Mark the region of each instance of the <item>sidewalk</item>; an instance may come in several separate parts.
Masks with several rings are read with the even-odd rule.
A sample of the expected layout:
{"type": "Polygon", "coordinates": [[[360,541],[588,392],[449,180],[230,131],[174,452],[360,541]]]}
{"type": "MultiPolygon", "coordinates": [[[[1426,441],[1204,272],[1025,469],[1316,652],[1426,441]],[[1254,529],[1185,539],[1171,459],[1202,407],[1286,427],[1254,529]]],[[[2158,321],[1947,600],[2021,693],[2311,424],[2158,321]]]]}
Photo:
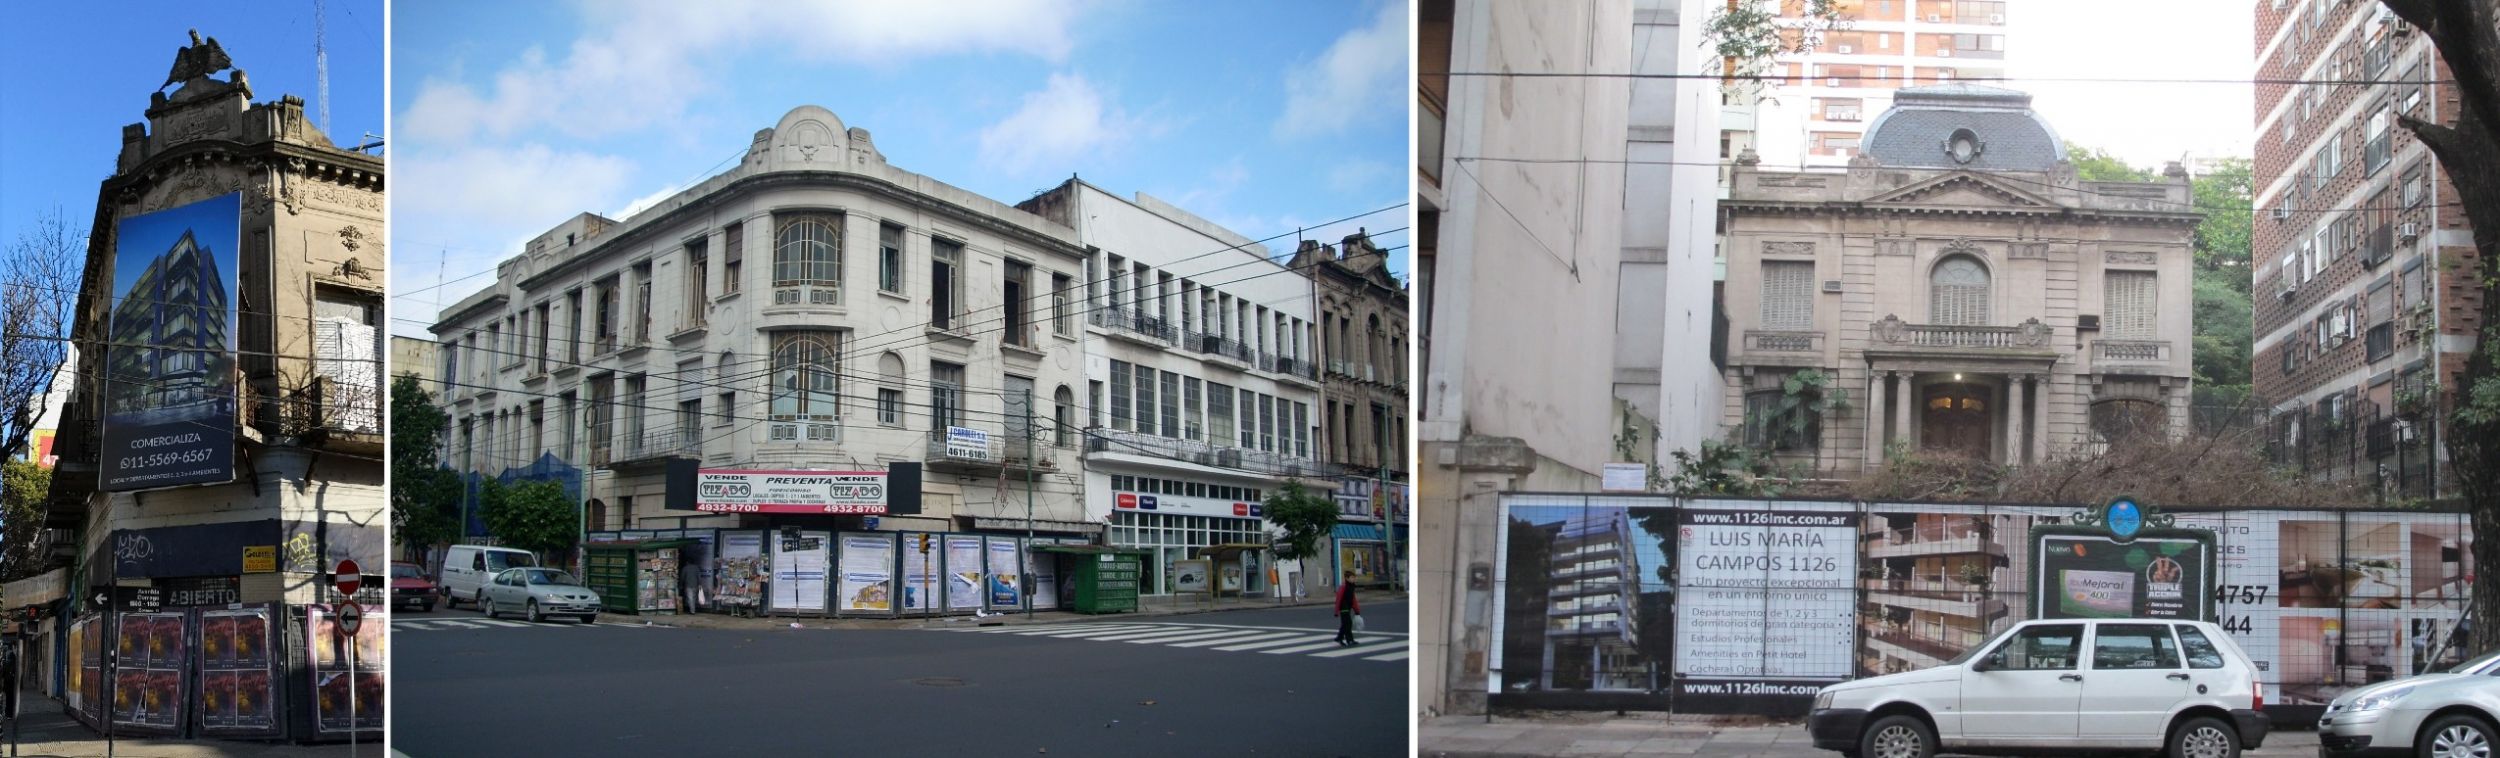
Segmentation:
{"type": "MultiPolygon", "coordinates": [[[[1204,598],[1176,598],[1167,596],[1140,598],[1140,610],[1134,613],[1082,614],[1066,611],[1035,611],[1029,618],[1022,612],[1002,613],[979,618],[971,615],[891,618],[855,618],[771,616],[760,618],[735,617],[716,613],[635,616],[623,614],[601,615],[601,623],[628,624],[647,621],[650,625],[686,628],[759,630],[790,627],[793,622],[807,629],[933,629],[995,624],[1046,624],[1093,620],[1126,620],[1183,616],[1234,610],[1309,607],[1323,619],[1334,597],[1278,598],[1219,598],[1211,603],[1204,598]]],[[[1405,593],[1380,590],[1358,590],[1359,604],[1405,600],[1405,593]]]]}
{"type": "MultiPolygon", "coordinates": [[[[1740,725],[1729,718],[1657,713],[1568,712],[1497,716],[1488,724],[1484,716],[1443,716],[1425,720],[1419,728],[1419,755],[1425,758],[1511,758],[1525,756],[1598,756],[1608,758],[1655,755],[1699,756],[1725,758],[1838,756],[1837,752],[1816,750],[1801,723],[1762,724],[1760,719],[1748,719],[1740,725]]],[[[2318,745],[2314,731],[2276,732],[2267,737],[2263,749],[2242,753],[2251,758],[2314,756],[2318,745]]]]}
{"type": "MultiPolygon", "coordinates": [[[[365,742],[352,753],[346,744],[309,746],[275,743],[209,739],[186,740],[159,738],[117,738],[112,745],[115,758],[329,758],[380,758],[386,754],[378,740],[365,742]]],[[[25,703],[18,721],[20,732],[14,754],[10,752],[6,740],[0,740],[0,757],[13,755],[31,758],[100,758],[108,752],[105,738],[60,711],[58,701],[32,700],[25,703]]]]}

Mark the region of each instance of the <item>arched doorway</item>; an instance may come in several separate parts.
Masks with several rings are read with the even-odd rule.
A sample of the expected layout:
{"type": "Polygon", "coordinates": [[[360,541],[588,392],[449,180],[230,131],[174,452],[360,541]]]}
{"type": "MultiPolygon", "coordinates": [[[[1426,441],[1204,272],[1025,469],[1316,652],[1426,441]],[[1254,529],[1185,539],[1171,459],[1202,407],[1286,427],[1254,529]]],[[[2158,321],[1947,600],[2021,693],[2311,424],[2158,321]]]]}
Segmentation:
{"type": "Polygon", "coordinates": [[[1929,385],[1922,390],[1921,450],[1953,453],[1983,460],[1989,458],[1993,393],[1987,385],[1968,382],[1952,382],[1929,385]]]}

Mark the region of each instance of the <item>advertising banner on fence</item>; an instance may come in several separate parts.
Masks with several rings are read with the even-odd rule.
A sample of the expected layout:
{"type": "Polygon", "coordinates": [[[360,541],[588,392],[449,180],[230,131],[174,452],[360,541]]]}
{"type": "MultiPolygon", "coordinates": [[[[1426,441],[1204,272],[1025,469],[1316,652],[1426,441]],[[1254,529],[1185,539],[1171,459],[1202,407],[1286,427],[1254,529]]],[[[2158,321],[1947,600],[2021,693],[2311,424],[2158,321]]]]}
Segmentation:
{"type": "Polygon", "coordinates": [[[105,392],[99,488],[110,493],[233,481],[239,378],[236,360],[240,194],[230,194],[120,220],[116,235],[115,266],[105,373],[113,378],[105,392]]]}
{"type": "Polygon", "coordinates": [[[894,533],[844,533],[841,538],[839,599],[841,611],[882,613],[894,610],[896,545],[894,533]]]}
{"type": "Polygon", "coordinates": [[[705,469],[698,474],[696,511],[729,513],[882,514],[886,513],[886,472],[857,472],[705,469]]]}
{"type": "Polygon", "coordinates": [[[1019,570],[1021,552],[1017,538],[997,537],[986,537],[989,575],[988,585],[989,603],[991,609],[1020,608],[1022,603],[1022,575],[1019,570]]]}
{"type": "Polygon", "coordinates": [[[1847,503],[1781,503],[1776,510],[1754,502],[1696,500],[1678,513],[1678,569],[1676,669],[1679,701],[1691,712],[1790,712],[1794,695],[1849,678],[1856,597],[1855,586],[1860,515],[1847,503]]]}
{"type": "Polygon", "coordinates": [[[973,611],[984,607],[986,572],[984,565],[983,540],[980,536],[948,534],[943,538],[944,558],[943,568],[946,572],[945,608],[950,611],[973,611]]]}
{"type": "Polygon", "coordinates": [[[795,537],[775,535],[772,554],[771,609],[777,612],[823,612],[826,602],[831,533],[823,531],[795,531],[795,537]]]}

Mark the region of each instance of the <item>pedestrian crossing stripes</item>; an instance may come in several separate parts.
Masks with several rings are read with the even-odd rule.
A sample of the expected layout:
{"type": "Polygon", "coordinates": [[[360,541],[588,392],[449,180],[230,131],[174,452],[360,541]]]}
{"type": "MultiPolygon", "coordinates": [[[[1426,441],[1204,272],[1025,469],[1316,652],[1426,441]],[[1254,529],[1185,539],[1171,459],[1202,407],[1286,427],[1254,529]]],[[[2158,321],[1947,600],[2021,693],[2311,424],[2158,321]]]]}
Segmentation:
{"type": "Polygon", "coordinates": [[[1158,645],[1168,647],[1282,655],[1304,655],[1317,658],[1349,658],[1368,661],[1403,661],[1409,656],[1405,634],[1367,632],[1356,635],[1366,644],[1350,647],[1337,645],[1332,630],[1300,628],[1171,623],[1085,623],[1025,625],[943,629],[938,631],[1158,645]]]}
{"type": "Polygon", "coordinates": [[[395,619],[389,624],[393,632],[465,630],[500,628],[588,628],[592,627],[641,629],[646,628],[667,628],[637,624],[609,623],[586,624],[570,621],[553,621],[534,624],[523,621],[478,617],[462,618],[424,619],[395,619]]]}

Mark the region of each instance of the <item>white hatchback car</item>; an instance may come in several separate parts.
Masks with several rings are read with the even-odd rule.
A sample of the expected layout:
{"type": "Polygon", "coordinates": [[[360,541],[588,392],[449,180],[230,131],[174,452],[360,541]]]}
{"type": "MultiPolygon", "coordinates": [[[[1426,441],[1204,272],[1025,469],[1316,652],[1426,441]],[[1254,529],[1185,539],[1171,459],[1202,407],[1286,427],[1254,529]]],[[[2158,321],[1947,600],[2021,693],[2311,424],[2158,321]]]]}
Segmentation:
{"type": "Polygon", "coordinates": [[[2500,650],[2437,672],[2357,688],[2332,699],[2318,725],[2321,758],[2376,756],[2421,756],[2485,758],[2500,749],[2500,731],[2496,731],[2495,717],[2500,717],[2500,650]]]}
{"type": "Polygon", "coordinates": [[[2251,662],[2217,625],[2205,622],[2145,619],[2066,619],[2023,621],[1942,666],[1850,681],[1821,689],[1807,723],[1816,746],[1863,758],[1927,758],[1941,751],[1960,753],[2074,753],[2099,755],[2117,751],[2160,751],[2185,758],[2232,758],[2260,746],[2270,729],[2251,662]]]}

